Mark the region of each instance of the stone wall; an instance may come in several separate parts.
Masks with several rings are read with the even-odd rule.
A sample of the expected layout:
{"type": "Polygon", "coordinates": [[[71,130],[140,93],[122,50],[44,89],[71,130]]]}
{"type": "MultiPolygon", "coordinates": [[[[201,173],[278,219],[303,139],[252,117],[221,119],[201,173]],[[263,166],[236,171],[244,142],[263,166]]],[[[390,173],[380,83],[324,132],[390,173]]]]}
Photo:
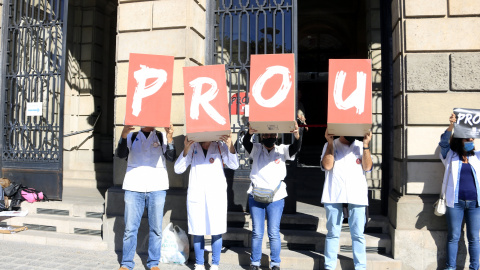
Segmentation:
{"type": "MultiPolygon", "coordinates": [[[[205,60],[206,0],[195,1],[191,0],[168,0],[142,1],[120,0],[118,8],[116,67],[115,112],[115,142],[119,140],[123,125],[125,113],[129,53],[137,53],[167,55],[174,56],[174,66],[173,89],[171,121],[175,128],[174,137],[178,155],[183,147],[184,121],[183,84],[182,67],[187,66],[203,65],[205,60]]],[[[126,165],[124,160],[115,159],[114,166],[114,185],[122,185],[126,165]]],[[[170,187],[185,188],[187,184],[187,180],[173,172],[173,164],[167,164],[169,172],[170,187]]]]}
{"type": "MultiPolygon", "coordinates": [[[[444,265],[446,230],[444,217],[434,217],[432,205],[440,192],[444,168],[439,159],[439,151],[438,142],[441,134],[448,125],[448,118],[454,107],[477,108],[480,97],[480,41],[478,37],[480,26],[480,2],[471,0],[392,0],[392,16],[394,111],[394,190],[391,194],[389,204],[389,214],[393,244],[393,257],[403,261],[404,269],[435,269],[444,265]]],[[[461,243],[459,254],[459,265],[466,267],[465,262],[468,258],[465,249],[465,243],[461,243]]]]}
{"type": "Polygon", "coordinates": [[[66,69],[65,81],[64,134],[91,129],[100,113],[102,112],[94,131],[79,134],[64,138],[64,170],[95,170],[95,162],[107,162],[112,160],[112,130],[108,128],[111,123],[113,116],[108,113],[113,109],[111,103],[113,96],[113,82],[111,78],[113,74],[109,74],[112,65],[111,61],[110,38],[112,32],[110,16],[115,6],[107,1],[82,1],[76,0],[69,3],[67,38],[66,69]]]}

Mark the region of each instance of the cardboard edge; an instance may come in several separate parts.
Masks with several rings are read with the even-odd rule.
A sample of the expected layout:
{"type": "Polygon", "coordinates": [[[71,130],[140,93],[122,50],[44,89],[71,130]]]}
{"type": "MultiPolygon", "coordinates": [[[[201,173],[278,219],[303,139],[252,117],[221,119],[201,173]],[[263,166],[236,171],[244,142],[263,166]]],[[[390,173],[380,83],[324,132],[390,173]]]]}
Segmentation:
{"type": "Polygon", "coordinates": [[[295,125],[295,121],[278,121],[274,122],[268,121],[250,121],[250,127],[257,130],[257,133],[292,133],[290,132],[294,130],[295,125]]]}
{"type": "Polygon", "coordinates": [[[327,126],[329,133],[334,135],[337,136],[364,136],[371,129],[372,125],[371,123],[365,123],[357,124],[349,123],[351,124],[345,123],[328,123],[327,126]]]}
{"type": "Polygon", "coordinates": [[[186,135],[190,141],[191,140],[192,140],[196,142],[218,141],[219,141],[221,136],[225,135],[229,135],[231,131],[229,130],[214,131],[204,132],[187,133],[186,135]]]}

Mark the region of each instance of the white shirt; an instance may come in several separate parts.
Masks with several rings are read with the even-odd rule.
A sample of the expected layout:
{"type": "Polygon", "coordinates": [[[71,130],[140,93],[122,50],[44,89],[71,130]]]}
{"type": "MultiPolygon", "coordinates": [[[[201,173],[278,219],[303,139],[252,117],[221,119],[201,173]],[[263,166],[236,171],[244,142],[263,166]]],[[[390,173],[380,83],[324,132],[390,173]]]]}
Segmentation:
{"type": "Polygon", "coordinates": [[[322,203],[345,203],[361,205],[368,205],[368,186],[362,164],[363,150],[363,142],[355,140],[351,145],[347,145],[340,142],[339,139],[335,139],[333,143],[334,157],[334,165],[332,169],[327,171],[323,168],[322,163],[328,144],[328,141],[324,146],[320,163],[324,172],[325,170],[325,180],[322,197],[322,203]]]}
{"type": "Polygon", "coordinates": [[[163,140],[163,144],[161,147],[155,129],[149,135],[147,139],[143,133],[139,131],[132,146],[131,138],[132,133],[128,134],[127,139],[127,146],[129,149],[127,168],[122,188],[125,190],[140,192],[147,192],[163,190],[167,190],[169,187],[169,182],[166,167],[166,162],[164,154],[167,147],[167,139],[164,133],[162,131],[163,140]]]}
{"type": "MultiPolygon", "coordinates": [[[[279,146],[275,145],[273,149],[269,152],[261,143],[253,143],[253,147],[249,157],[253,160],[252,169],[250,174],[250,178],[253,184],[257,187],[265,188],[275,190],[281,181],[281,186],[275,194],[273,200],[273,201],[277,201],[287,197],[286,185],[283,181],[286,176],[286,166],[285,164],[286,160],[294,160],[295,155],[291,156],[289,154],[289,145],[281,145],[279,146]]],[[[252,185],[251,185],[247,192],[249,195],[252,191],[252,185]]]]}

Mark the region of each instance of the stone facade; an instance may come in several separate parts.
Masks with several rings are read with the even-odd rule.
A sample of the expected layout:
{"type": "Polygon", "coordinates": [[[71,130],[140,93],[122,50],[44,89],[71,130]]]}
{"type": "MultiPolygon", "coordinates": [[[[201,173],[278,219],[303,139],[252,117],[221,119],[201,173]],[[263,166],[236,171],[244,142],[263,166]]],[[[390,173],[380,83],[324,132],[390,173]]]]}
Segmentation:
{"type": "MultiPolygon", "coordinates": [[[[454,107],[477,108],[480,97],[480,0],[391,0],[393,75],[393,176],[388,208],[393,258],[403,261],[403,269],[438,269],[444,265],[446,229],[445,218],[433,216],[432,206],[440,192],[443,169],[438,157],[439,152],[438,143],[439,137],[448,124],[447,118],[454,107]]],[[[183,88],[182,67],[206,64],[207,0],[148,0],[90,1],[70,0],[68,47],[65,99],[65,119],[64,132],[68,133],[91,128],[100,108],[107,117],[101,118],[96,137],[80,135],[64,138],[64,170],[96,170],[95,162],[99,160],[111,162],[113,150],[122,130],[125,112],[127,76],[129,53],[148,53],[175,56],[171,120],[175,128],[174,138],[178,153],[182,150],[184,129],[183,88]],[[115,65],[115,73],[109,74],[109,65],[115,65]],[[110,35],[114,36],[116,47],[112,46],[110,35]],[[116,16],[116,25],[112,25],[112,16],[116,16]]],[[[379,0],[368,0],[366,13],[367,56],[372,59],[373,107],[374,137],[371,144],[375,167],[368,177],[372,184],[388,181],[382,178],[382,92],[389,89],[382,89],[381,33],[379,0]]],[[[106,220],[105,238],[119,237],[110,234],[115,226],[122,227],[122,185],[126,162],[113,158],[114,170],[113,187],[107,198],[109,202],[107,212],[112,218],[106,220]]],[[[164,220],[177,220],[186,223],[185,201],[186,176],[173,174],[172,163],[168,165],[172,193],[164,220]],[[182,211],[170,211],[179,207],[182,211]]],[[[459,248],[459,264],[467,268],[468,257],[464,241],[459,248]]],[[[0,11],[4,2],[0,0],[0,11]]]]}
{"type": "MultiPolygon", "coordinates": [[[[206,1],[181,0],[145,1],[124,1],[120,0],[118,8],[118,25],[116,61],[117,69],[115,99],[115,137],[114,141],[118,141],[122,129],[125,113],[126,91],[129,53],[137,53],[170,55],[175,57],[174,67],[173,90],[171,120],[175,128],[174,139],[179,154],[183,146],[184,123],[183,84],[182,67],[201,65],[205,64],[206,1]]],[[[173,173],[173,164],[168,164],[170,183],[170,188],[186,188],[186,180],[180,175],[173,173]]],[[[125,169],[125,161],[115,158],[114,185],[122,185],[125,169]]]]}
{"type": "Polygon", "coordinates": [[[114,85],[113,76],[109,71],[113,65],[113,52],[110,47],[116,26],[112,24],[112,15],[116,10],[115,5],[106,1],[70,1],[69,7],[67,45],[65,85],[64,130],[65,134],[88,130],[94,126],[95,130],[67,137],[64,141],[64,171],[69,175],[68,171],[91,171],[96,169],[95,162],[111,162],[113,149],[112,138],[113,132],[109,125],[113,118],[113,105],[112,101],[114,85]]]}
{"type": "MultiPolygon", "coordinates": [[[[446,233],[445,218],[433,216],[432,206],[440,192],[444,169],[438,157],[439,151],[438,143],[440,135],[448,125],[448,118],[454,107],[477,108],[480,96],[478,60],[480,56],[480,43],[475,33],[480,25],[478,3],[474,1],[437,0],[433,1],[409,0],[392,0],[393,69],[395,114],[394,147],[394,190],[390,193],[389,210],[393,248],[393,258],[403,260],[403,269],[436,269],[444,265],[446,252],[446,233]]],[[[463,241],[460,248],[458,264],[468,268],[468,256],[463,241]]]]}

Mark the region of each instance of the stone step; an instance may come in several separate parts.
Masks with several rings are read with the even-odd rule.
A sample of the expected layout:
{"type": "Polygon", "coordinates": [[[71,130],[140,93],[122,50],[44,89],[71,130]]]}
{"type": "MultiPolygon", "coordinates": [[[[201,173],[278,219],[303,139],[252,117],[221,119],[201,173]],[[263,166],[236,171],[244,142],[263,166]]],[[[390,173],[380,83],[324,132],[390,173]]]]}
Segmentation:
{"type": "Polygon", "coordinates": [[[104,208],[103,204],[81,204],[67,203],[59,201],[50,201],[48,202],[38,202],[32,203],[22,202],[21,207],[22,210],[27,210],[29,214],[40,214],[56,216],[63,216],[78,217],[85,218],[85,217],[94,218],[92,217],[100,218],[104,215],[104,208]]]}
{"type": "Polygon", "coordinates": [[[111,179],[105,179],[101,180],[95,179],[91,179],[71,178],[65,178],[64,176],[63,182],[63,186],[65,187],[80,188],[108,188],[112,186],[113,186],[113,180],[111,179]]]}
{"type": "Polygon", "coordinates": [[[108,180],[113,178],[112,172],[110,171],[105,171],[85,170],[65,170],[63,174],[64,179],[65,178],[76,179],[85,179],[108,180]]]}
{"type": "Polygon", "coordinates": [[[29,214],[40,214],[55,215],[75,217],[94,217],[101,218],[105,211],[103,193],[95,188],[80,188],[64,187],[63,192],[63,201],[53,201],[29,203],[24,201],[21,205],[21,210],[28,210],[29,214]]]}
{"type": "MultiPolygon", "coordinates": [[[[302,230],[317,231],[320,218],[316,216],[300,213],[295,214],[283,214],[282,216],[280,228],[283,229],[295,229],[302,230]]],[[[252,229],[251,225],[252,225],[251,219],[249,213],[241,212],[227,212],[227,222],[229,227],[245,228],[252,229]]]]}
{"type": "MultiPolygon", "coordinates": [[[[324,257],[322,253],[310,251],[303,251],[281,250],[281,269],[300,269],[304,270],[309,269],[323,269],[324,257]]],[[[402,270],[402,261],[392,259],[391,257],[379,254],[367,253],[367,270],[402,270]]],[[[221,255],[221,265],[237,265],[248,266],[250,263],[250,248],[235,248],[237,247],[225,249],[221,255]]],[[[354,269],[353,262],[353,256],[351,252],[339,252],[338,257],[336,270],[347,270],[354,269]]],[[[270,260],[269,254],[271,252],[267,249],[263,249],[262,253],[261,266],[267,268],[270,260]]],[[[211,262],[211,253],[206,252],[205,261],[207,262],[211,262]]],[[[194,260],[194,252],[191,252],[190,256],[191,260],[194,260]]]]}
{"type": "MultiPolygon", "coordinates": [[[[319,207],[315,214],[298,213],[296,214],[283,214],[280,227],[282,229],[292,229],[312,231],[322,232],[326,232],[326,220],[324,207],[319,207]]],[[[245,212],[227,212],[227,223],[229,227],[252,229],[251,224],[252,224],[250,214],[245,212]]],[[[370,215],[367,227],[367,232],[384,233],[389,233],[389,222],[387,217],[379,215],[370,215]]],[[[348,227],[347,222],[343,225],[348,227]]]]}
{"type": "Polygon", "coordinates": [[[102,219],[96,218],[85,218],[64,216],[50,215],[29,214],[24,217],[11,217],[2,220],[3,224],[18,226],[27,226],[30,230],[51,231],[66,234],[77,234],[102,235],[102,219]]]}
{"type": "MultiPolygon", "coordinates": [[[[187,191],[180,189],[172,189],[167,190],[167,192],[164,209],[164,215],[170,219],[179,220],[183,220],[187,218],[187,210],[186,201],[187,191]]],[[[120,187],[110,187],[105,195],[106,209],[106,214],[109,216],[123,216],[125,207],[124,200],[124,190],[120,187]]]]}
{"type": "MultiPolygon", "coordinates": [[[[12,234],[0,234],[0,240],[3,244],[7,244],[9,241],[32,244],[48,245],[60,247],[76,248],[81,249],[102,251],[100,250],[107,250],[107,243],[103,242],[101,236],[84,235],[74,234],[67,234],[54,232],[50,232],[30,230],[26,230],[18,233],[12,234]]],[[[24,255],[28,256],[27,254],[24,255]]]]}
{"type": "MultiPolygon", "coordinates": [[[[124,217],[122,216],[116,216],[104,215],[103,222],[103,240],[108,244],[108,249],[116,251],[121,253],[122,249],[123,237],[125,228],[124,217]]],[[[148,221],[148,217],[142,217],[137,237],[137,253],[147,253],[148,249],[149,228],[148,221]]],[[[188,233],[188,229],[187,220],[181,220],[171,219],[171,215],[165,214],[163,218],[162,225],[162,232],[170,221],[175,225],[177,225],[188,233]]],[[[192,243],[192,240],[189,241],[192,243]]]]}
{"type": "MultiPolygon", "coordinates": [[[[309,231],[293,230],[280,230],[280,236],[282,244],[282,248],[293,250],[300,250],[323,251],[324,247],[326,232],[322,233],[309,231]]],[[[227,245],[245,247],[251,247],[251,241],[252,233],[250,230],[242,228],[228,228],[226,233],[222,236],[226,244],[227,245]]],[[[366,233],[365,236],[366,244],[367,248],[374,250],[377,249],[384,253],[389,254],[391,253],[391,240],[389,234],[377,233],[366,233]]],[[[348,248],[352,246],[351,236],[349,231],[342,231],[340,235],[339,245],[348,248]]],[[[268,235],[265,231],[262,245],[264,249],[269,247],[268,235]]]]}

